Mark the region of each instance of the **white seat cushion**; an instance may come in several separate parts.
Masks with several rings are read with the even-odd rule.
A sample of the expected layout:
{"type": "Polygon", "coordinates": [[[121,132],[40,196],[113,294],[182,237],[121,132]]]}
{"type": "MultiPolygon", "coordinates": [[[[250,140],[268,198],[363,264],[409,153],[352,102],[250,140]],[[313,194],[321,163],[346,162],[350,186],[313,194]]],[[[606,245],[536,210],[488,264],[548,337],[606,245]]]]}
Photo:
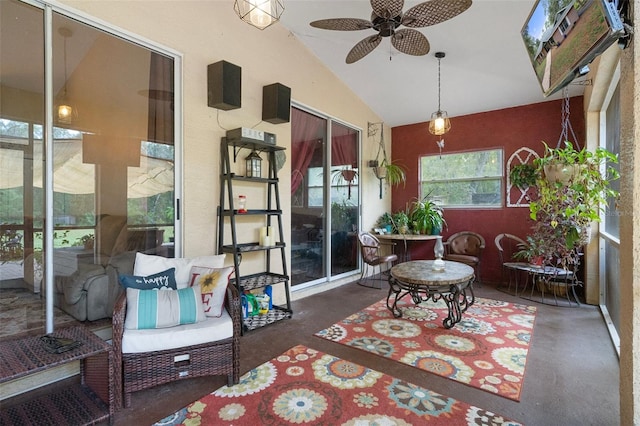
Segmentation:
{"type": "Polygon", "coordinates": [[[122,343],[122,353],[139,353],[172,349],[201,344],[225,339],[233,336],[233,323],[231,318],[226,309],[224,309],[221,317],[207,317],[207,319],[193,324],[189,324],[166,328],[154,329],[144,329],[140,330],[132,329],[125,329],[123,334],[122,343]]]}

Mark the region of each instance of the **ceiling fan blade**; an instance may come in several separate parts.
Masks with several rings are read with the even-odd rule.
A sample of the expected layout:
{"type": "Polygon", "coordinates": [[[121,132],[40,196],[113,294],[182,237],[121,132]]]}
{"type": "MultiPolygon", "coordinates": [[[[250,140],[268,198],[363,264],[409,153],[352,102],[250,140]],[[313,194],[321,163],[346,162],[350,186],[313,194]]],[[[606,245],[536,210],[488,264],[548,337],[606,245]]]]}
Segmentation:
{"type": "Polygon", "coordinates": [[[351,31],[367,29],[372,28],[372,22],[363,19],[353,18],[333,18],[331,19],[326,19],[314,21],[310,23],[311,26],[317,28],[330,30],[347,31],[351,31]]]}
{"type": "Polygon", "coordinates": [[[413,28],[431,26],[448,20],[458,15],[468,9],[472,5],[472,0],[431,0],[416,5],[408,10],[404,15],[402,21],[402,25],[413,28]]]}
{"type": "Polygon", "coordinates": [[[396,17],[402,13],[402,9],[404,5],[404,0],[369,0],[374,13],[378,16],[384,18],[388,19],[396,17]]]}
{"type": "Polygon", "coordinates": [[[370,36],[362,40],[355,45],[348,54],[346,58],[346,63],[351,64],[361,59],[368,54],[378,46],[382,40],[382,36],[375,34],[377,35],[370,36]]]}
{"type": "Polygon", "coordinates": [[[413,29],[402,29],[395,32],[391,39],[392,45],[399,51],[406,54],[417,56],[426,55],[430,49],[430,45],[426,37],[418,31],[413,29]]]}

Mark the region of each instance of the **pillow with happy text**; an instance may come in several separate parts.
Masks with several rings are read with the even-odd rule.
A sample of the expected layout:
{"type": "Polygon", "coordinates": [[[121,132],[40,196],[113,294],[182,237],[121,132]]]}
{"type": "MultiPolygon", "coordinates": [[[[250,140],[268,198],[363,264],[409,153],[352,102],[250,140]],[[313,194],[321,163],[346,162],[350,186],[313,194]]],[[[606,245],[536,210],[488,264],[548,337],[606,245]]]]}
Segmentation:
{"type": "Polygon", "coordinates": [[[129,329],[148,329],[163,328],[186,324],[191,324],[205,320],[201,292],[199,286],[176,290],[142,290],[130,288],[126,288],[127,307],[124,328],[129,329]]]}
{"type": "Polygon", "coordinates": [[[133,274],[139,276],[146,276],[161,272],[170,268],[175,268],[175,278],[178,289],[188,287],[190,280],[190,268],[197,265],[200,266],[214,268],[220,268],[224,266],[225,254],[206,256],[200,256],[192,258],[167,258],[162,256],[150,255],[138,252],[136,255],[133,274]]]}
{"type": "Polygon", "coordinates": [[[205,315],[209,317],[221,317],[224,307],[226,291],[230,276],[234,269],[233,267],[215,268],[202,267],[194,265],[191,269],[191,273],[190,286],[200,286],[205,315]]]}
{"type": "Polygon", "coordinates": [[[119,276],[119,281],[124,288],[131,288],[143,290],[160,289],[169,289],[176,290],[177,286],[175,278],[175,268],[171,268],[159,273],[147,276],[141,276],[121,274],[119,276]]]}

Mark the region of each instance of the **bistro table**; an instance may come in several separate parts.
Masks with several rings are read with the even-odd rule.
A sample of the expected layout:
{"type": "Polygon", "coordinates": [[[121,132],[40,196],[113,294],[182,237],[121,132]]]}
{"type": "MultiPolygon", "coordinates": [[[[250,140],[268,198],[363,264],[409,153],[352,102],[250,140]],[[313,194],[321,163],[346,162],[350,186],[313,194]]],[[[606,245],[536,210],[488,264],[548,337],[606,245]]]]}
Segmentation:
{"type": "Polygon", "coordinates": [[[404,250],[398,256],[401,262],[405,262],[410,260],[410,253],[408,245],[409,242],[414,242],[436,240],[440,235],[411,234],[410,234],[379,234],[375,236],[380,240],[395,242],[398,241],[404,241],[404,250]]]}
{"type": "Polygon", "coordinates": [[[401,263],[391,268],[389,282],[390,287],[387,299],[387,307],[393,314],[397,318],[402,316],[402,312],[397,306],[398,301],[409,294],[415,304],[430,300],[436,302],[443,299],[448,308],[448,315],[443,321],[443,327],[450,329],[461,320],[463,314],[475,301],[473,290],[474,271],[472,267],[458,262],[446,261],[444,271],[436,271],[432,269],[433,260],[418,260],[401,263]],[[468,288],[470,293],[470,298],[466,297],[468,288]]]}
{"type": "MultiPolygon", "coordinates": [[[[553,297],[553,305],[561,306],[558,295],[567,302],[564,306],[572,307],[574,301],[577,307],[581,305],[580,301],[575,291],[575,287],[581,285],[575,274],[571,271],[551,266],[537,266],[521,262],[513,262],[511,263],[504,263],[505,267],[516,272],[515,277],[514,295],[518,297],[519,280],[517,271],[526,272],[525,282],[519,296],[530,300],[546,304],[550,304],[545,299],[545,294],[548,287],[553,297]],[[530,296],[526,297],[524,295],[529,284],[531,282],[530,296]],[[534,293],[536,289],[539,291],[539,299],[534,298],[534,293]]],[[[511,286],[509,282],[508,293],[511,286]]]]}

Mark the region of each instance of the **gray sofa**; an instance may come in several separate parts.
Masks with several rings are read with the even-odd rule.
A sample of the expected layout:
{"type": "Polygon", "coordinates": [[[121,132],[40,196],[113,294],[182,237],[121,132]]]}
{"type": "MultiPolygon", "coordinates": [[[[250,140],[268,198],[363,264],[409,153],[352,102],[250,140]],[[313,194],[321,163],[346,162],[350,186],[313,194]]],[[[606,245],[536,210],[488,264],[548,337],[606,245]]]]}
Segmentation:
{"type": "Polygon", "coordinates": [[[129,251],[110,257],[106,265],[94,264],[80,264],[75,272],[67,276],[55,276],[54,302],[56,306],[80,321],[93,321],[105,318],[111,318],[116,299],[122,291],[118,278],[119,274],[133,274],[136,251],[129,251]]]}
{"type": "Polygon", "coordinates": [[[88,264],[81,262],[77,263],[77,269],[69,275],[56,275],[54,281],[54,304],[67,313],[80,321],[93,321],[105,318],[111,318],[116,299],[122,290],[118,278],[118,274],[132,274],[136,252],[165,255],[169,255],[163,251],[163,231],[156,228],[150,228],[128,229],[126,216],[110,215],[103,215],[98,222],[95,230],[96,242],[94,249],[93,263],[88,264]]]}

